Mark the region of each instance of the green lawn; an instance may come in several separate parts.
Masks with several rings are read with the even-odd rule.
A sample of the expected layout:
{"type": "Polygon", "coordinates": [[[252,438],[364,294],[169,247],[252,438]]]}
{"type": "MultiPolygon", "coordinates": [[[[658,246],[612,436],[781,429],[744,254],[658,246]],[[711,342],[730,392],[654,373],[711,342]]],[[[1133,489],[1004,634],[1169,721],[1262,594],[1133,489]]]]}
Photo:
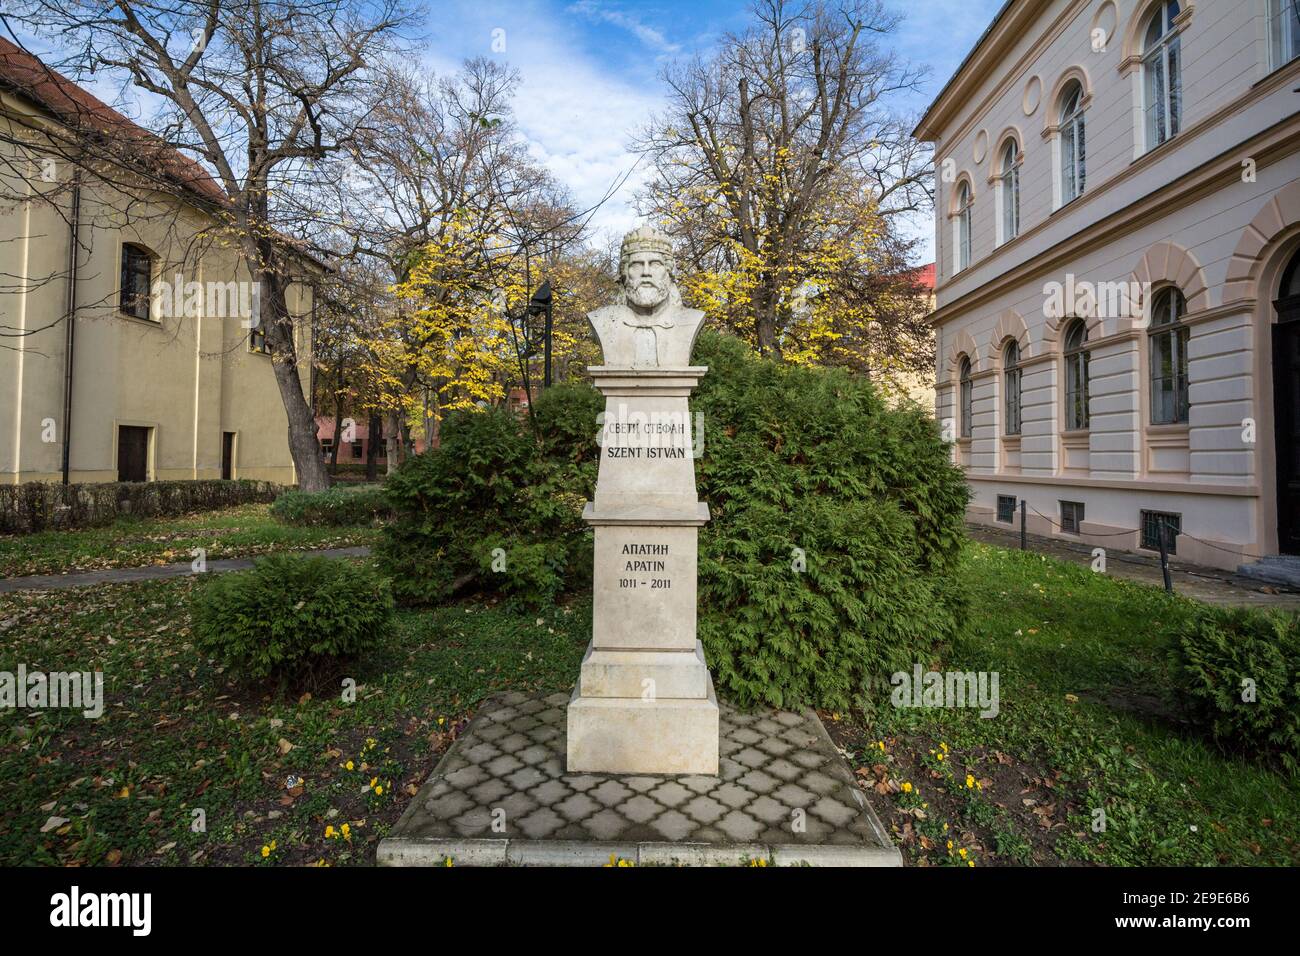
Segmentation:
{"type": "Polygon", "coordinates": [[[975,601],[969,627],[942,665],[943,670],[998,671],[1001,703],[998,715],[985,720],[975,710],[901,709],[885,706],[872,722],[846,715],[830,722],[835,735],[850,750],[861,775],[893,810],[889,819],[911,860],[928,864],[1068,861],[1127,865],[1300,864],[1300,782],[1273,766],[1223,756],[1181,724],[1169,653],[1173,629],[1198,606],[1192,601],[1041,556],[972,544],[963,561],[975,601]]]}
{"type": "MultiPolygon", "coordinates": [[[[0,595],[0,670],[104,669],[108,707],[98,721],[64,711],[0,711],[0,863],[365,863],[463,721],[485,695],[497,689],[568,690],[591,629],[589,601],[533,615],[468,603],[425,612],[404,611],[385,646],[345,673],[360,684],[356,703],[344,703],[332,684],[309,696],[244,686],[195,652],[188,640],[187,596],[205,581],[187,579],[55,592],[0,595]],[[190,831],[195,808],[206,812],[206,834],[190,831]],[[324,833],[349,824],[349,839],[324,833]]],[[[990,720],[966,710],[883,710],[874,717],[824,714],[910,861],[920,863],[1295,864],[1300,861],[1300,785],[1271,767],[1223,757],[1178,726],[1166,653],[1170,631],[1195,606],[1183,599],[1037,556],[972,544],[964,562],[974,598],[969,629],[943,664],[950,669],[999,671],[1000,713],[990,720]],[[1106,831],[1092,830],[1097,809],[1105,810],[1106,831]]]]}
{"type": "Polygon", "coordinates": [[[373,862],[375,843],[392,825],[460,722],[491,689],[555,690],[567,688],[576,673],[591,622],[588,605],[524,616],[473,606],[401,614],[388,642],[356,667],[342,672],[358,683],[355,703],[343,703],[337,683],[305,695],[249,689],[197,654],[189,642],[188,595],[204,581],[188,577],[182,580],[0,596],[0,670],[14,671],[20,660],[31,670],[104,670],[106,712],[93,721],[71,711],[0,711],[0,865],[31,863],[131,864],[373,862]],[[192,833],[193,810],[205,810],[206,833],[192,833]],[[324,837],[326,827],[346,824],[350,839],[324,837]],[[65,819],[41,833],[52,817],[65,819]],[[264,860],[261,849],[277,844],[264,860]]]}
{"type": "Polygon", "coordinates": [[[49,531],[36,534],[0,536],[0,577],[69,572],[190,561],[192,548],[205,548],[209,560],[255,555],[275,551],[314,549],[371,544],[379,533],[374,529],[362,527],[299,527],[282,524],[271,517],[269,504],[251,504],[188,516],[167,518],[122,518],[108,526],[70,531],[49,531]]]}

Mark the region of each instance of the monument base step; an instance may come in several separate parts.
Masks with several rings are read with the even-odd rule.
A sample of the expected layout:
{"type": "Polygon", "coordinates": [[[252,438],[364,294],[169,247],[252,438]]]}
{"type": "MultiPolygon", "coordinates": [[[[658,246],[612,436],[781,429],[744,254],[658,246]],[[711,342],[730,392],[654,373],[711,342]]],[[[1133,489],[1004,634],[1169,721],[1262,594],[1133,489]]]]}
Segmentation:
{"type": "Polygon", "coordinates": [[[486,699],[463,734],[451,746],[378,850],[377,863],[392,866],[442,866],[449,857],[456,865],[607,866],[611,856],[639,865],[743,865],[760,859],[771,865],[900,866],[903,859],[814,712],[740,711],[720,701],[720,759],[715,775],[574,774],[565,768],[567,692],[541,696],[513,692],[486,699]]]}
{"type": "Polygon", "coordinates": [[[707,696],[702,699],[581,697],[580,685],[575,688],[567,710],[567,771],[573,773],[666,774],[717,774],[719,751],[719,708],[712,684],[706,670],[707,696]]]}
{"type": "Polygon", "coordinates": [[[694,651],[635,651],[612,649],[598,649],[590,642],[581,666],[578,690],[581,698],[602,698],[649,699],[660,698],[704,700],[709,696],[710,679],[702,644],[697,639],[694,651]]]}

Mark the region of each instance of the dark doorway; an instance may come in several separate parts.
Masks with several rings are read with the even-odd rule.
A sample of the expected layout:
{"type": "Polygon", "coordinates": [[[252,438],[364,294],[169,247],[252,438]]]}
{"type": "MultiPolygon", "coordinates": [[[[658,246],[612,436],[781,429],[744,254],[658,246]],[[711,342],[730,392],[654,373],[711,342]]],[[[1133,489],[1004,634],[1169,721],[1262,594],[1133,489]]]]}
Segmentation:
{"type": "Polygon", "coordinates": [[[1285,271],[1276,302],[1277,320],[1272,332],[1274,397],[1274,426],[1276,446],[1278,534],[1279,552],[1285,554],[1300,554],[1300,253],[1296,253],[1285,271]]]}
{"type": "Polygon", "coordinates": [[[221,479],[226,480],[233,479],[235,432],[223,432],[222,441],[221,479]]]}
{"type": "Polygon", "coordinates": [[[142,482],[147,480],[149,428],[140,426],[118,426],[118,482],[142,482]]]}

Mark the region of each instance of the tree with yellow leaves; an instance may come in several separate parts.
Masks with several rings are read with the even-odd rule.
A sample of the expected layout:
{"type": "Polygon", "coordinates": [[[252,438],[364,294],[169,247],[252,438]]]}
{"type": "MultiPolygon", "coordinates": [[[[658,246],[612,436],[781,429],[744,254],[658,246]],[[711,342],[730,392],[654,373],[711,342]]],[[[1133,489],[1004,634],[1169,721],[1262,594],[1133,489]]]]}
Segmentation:
{"type": "Polygon", "coordinates": [[[846,365],[866,372],[888,367],[920,368],[933,361],[924,298],[906,258],[911,245],[899,236],[899,221],[930,203],[930,157],[886,106],[888,93],[914,88],[919,75],[898,64],[870,38],[890,32],[898,21],[876,0],[789,4],[782,0],[760,0],[755,9],[756,24],[743,34],[728,36],[713,55],[666,69],[670,108],[641,134],[638,145],[654,162],[655,174],[641,196],[642,211],[660,220],[680,243],[684,289],[691,301],[761,352],[805,364],[846,365]]]}

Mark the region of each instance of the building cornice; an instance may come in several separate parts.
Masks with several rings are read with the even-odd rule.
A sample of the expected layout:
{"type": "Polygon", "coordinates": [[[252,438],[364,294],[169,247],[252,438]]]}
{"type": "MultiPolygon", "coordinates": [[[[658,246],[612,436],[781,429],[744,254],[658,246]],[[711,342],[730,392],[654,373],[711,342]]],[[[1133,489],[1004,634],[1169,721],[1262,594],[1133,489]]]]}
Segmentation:
{"type": "MultiPolygon", "coordinates": [[[[1130,232],[1163,217],[1232,182],[1240,181],[1242,156],[1253,158],[1257,169],[1265,168],[1295,151],[1300,142],[1300,114],[1294,114],[1246,140],[1227,149],[1182,176],[1151,191],[1142,198],[1077,231],[1051,247],[934,310],[930,320],[933,326],[941,325],[995,299],[1018,284],[1052,274],[1062,266],[1092,250],[1114,241],[1119,234],[1130,232]]],[[[1057,211],[1074,210],[1123,181],[1143,171],[1154,161],[1148,152],[1094,190],[1088,191],[1057,211]]],[[[1055,223],[1057,212],[995,249],[977,265],[981,267],[1055,223]]],[[[1300,74],[1300,58],[1268,78],[1267,91],[1294,81],[1300,74]]],[[[1199,123],[1187,137],[1206,131],[1220,116],[1243,108],[1249,100],[1243,97],[1199,123]]],[[[1251,99],[1264,95],[1265,81],[1253,87],[1251,99]]]]}
{"type": "Polygon", "coordinates": [[[1260,491],[1257,485],[1208,484],[1199,482],[1153,481],[1144,478],[1124,479],[1098,479],[1074,475],[1053,476],[997,473],[976,473],[966,472],[966,480],[1007,484],[1035,484],[1122,490],[1131,491],[1136,490],[1156,492],[1179,493],[1229,497],[1259,497],[1260,491]]]}

